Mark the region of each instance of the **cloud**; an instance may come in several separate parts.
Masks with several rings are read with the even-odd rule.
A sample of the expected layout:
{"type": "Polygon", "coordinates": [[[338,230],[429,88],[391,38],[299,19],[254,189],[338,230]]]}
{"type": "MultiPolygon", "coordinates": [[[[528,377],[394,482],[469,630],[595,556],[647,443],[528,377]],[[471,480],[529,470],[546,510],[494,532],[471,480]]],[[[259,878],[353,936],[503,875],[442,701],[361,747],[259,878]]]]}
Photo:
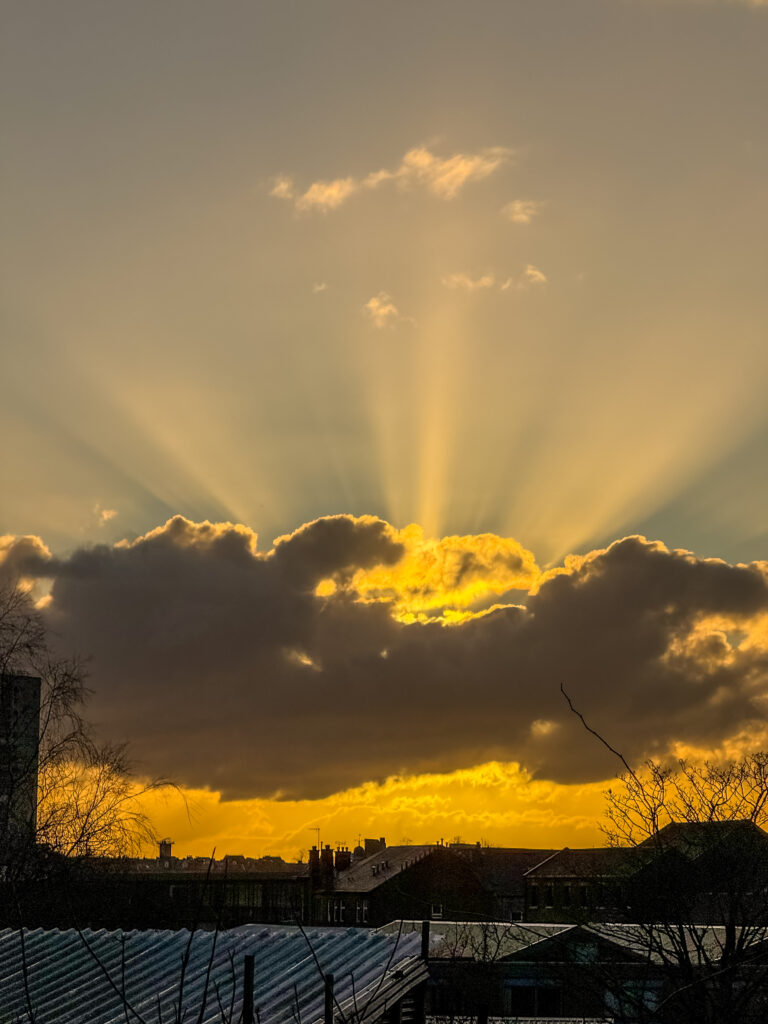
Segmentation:
{"type": "Polygon", "coordinates": [[[319,181],[314,183],[300,196],[296,200],[295,205],[297,210],[302,211],[317,209],[324,211],[335,209],[359,188],[358,183],[351,177],[329,181],[319,181]]]}
{"type": "Polygon", "coordinates": [[[65,559],[52,559],[38,538],[3,539],[2,561],[29,575],[54,575],[46,616],[63,651],[91,653],[92,716],[107,737],[129,740],[147,771],[173,776],[186,785],[220,790],[226,797],[274,795],[316,797],[394,774],[450,771],[494,760],[519,762],[539,778],[565,782],[605,779],[617,766],[569,713],[558,690],[562,682],[591,723],[631,760],[688,747],[713,749],[741,736],[765,737],[768,691],[768,564],[729,565],[631,536],[541,575],[533,556],[512,539],[487,535],[428,539],[416,526],[400,531],[377,517],[333,516],[311,522],[262,551],[252,530],[237,524],[193,523],[178,516],[133,542],[81,548],[65,559]]]}
{"type": "Polygon", "coordinates": [[[525,269],[523,275],[523,280],[530,285],[539,285],[546,284],[548,280],[545,274],[538,268],[531,264],[528,264],[525,269]]]}
{"type": "Polygon", "coordinates": [[[328,286],[326,282],[320,282],[313,284],[312,289],[314,294],[318,294],[326,291],[328,286]]]}
{"type": "Polygon", "coordinates": [[[386,184],[393,184],[402,190],[420,186],[441,200],[454,200],[467,183],[484,180],[512,157],[512,150],[502,147],[490,147],[473,154],[458,153],[448,157],[440,157],[424,145],[408,150],[398,166],[392,170],[382,169],[367,174],[361,178],[351,176],[314,182],[303,192],[296,195],[292,177],[277,177],[269,194],[292,202],[298,212],[317,210],[324,212],[338,208],[353,194],[377,189],[386,184]]]}
{"type": "Polygon", "coordinates": [[[530,224],[534,217],[538,215],[544,205],[544,201],[517,199],[506,204],[501,210],[501,214],[510,221],[517,224],[530,224]]]}
{"type": "Polygon", "coordinates": [[[518,290],[527,290],[533,287],[539,287],[548,283],[548,279],[542,270],[529,263],[519,277],[509,277],[500,285],[500,290],[507,291],[511,289],[518,290]]]}
{"type": "Polygon", "coordinates": [[[0,535],[0,585],[13,584],[17,581],[45,577],[49,571],[54,571],[56,565],[51,552],[42,539],[34,535],[0,535]]]}
{"type": "Polygon", "coordinates": [[[492,288],[495,283],[495,276],[491,273],[485,274],[478,278],[472,278],[469,274],[458,272],[447,275],[442,278],[442,285],[448,288],[465,290],[470,292],[485,289],[492,288]]]}
{"type": "Polygon", "coordinates": [[[292,178],[283,176],[277,176],[273,181],[273,186],[270,191],[270,195],[278,198],[287,199],[292,199],[294,196],[294,184],[292,178]]]}
{"type": "Polygon", "coordinates": [[[117,509],[103,508],[98,502],[94,508],[94,514],[100,527],[104,527],[109,522],[115,518],[118,514],[117,509]]]}
{"type": "MultiPolygon", "coordinates": [[[[454,290],[460,290],[472,292],[494,288],[497,284],[497,277],[492,271],[475,278],[464,272],[455,272],[442,277],[441,282],[444,287],[454,290]]],[[[518,277],[510,276],[498,282],[499,291],[507,291],[511,289],[521,291],[546,284],[548,280],[543,271],[529,263],[518,277]]]]}
{"type": "Polygon", "coordinates": [[[385,601],[404,621],[427,620],[449,608],[456,612],[514,590],[527,591],[537,582],[540,574],[533,555],[514,539],[488,534],[426,538],[418,525],[413,524],[395,535],[402,548],[400,557],[388,564],[359,570],[350,581],[349,588],[363,601],[385,601]]]}
{"type": "Polygon", "coordinates": [[[408,187],[417,183],[423,184],[435,195],[442,199],[448,200],[456,197],[467,182],[483,180],[511,157],[511,150],[501,147],[492,147],[474,155],[456,154],[448,158],[440,158],[425,147],[417,147],[406,153],[400,166],[392,177],[402,186],[408,187]]]}
{"type": "Polygon", "coordinates": [[[383,291],[369,299],[363,308],[372,321],[375,327],[379,329],[389,326],[393,326],[401,317],[399,312],[388,293],[383,291]]]}

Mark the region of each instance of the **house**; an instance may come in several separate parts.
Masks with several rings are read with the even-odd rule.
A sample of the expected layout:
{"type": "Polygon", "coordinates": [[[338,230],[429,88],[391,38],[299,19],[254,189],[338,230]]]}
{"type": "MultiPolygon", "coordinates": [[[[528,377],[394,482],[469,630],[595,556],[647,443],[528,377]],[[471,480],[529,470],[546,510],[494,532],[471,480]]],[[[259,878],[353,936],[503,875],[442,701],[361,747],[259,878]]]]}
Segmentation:
{"type": "Polygon", "coordinates": [[[635,847],[564,849],[550,855],[525,873],[525,921],[599,920],[648,921],[676,917],[687,922],[716,925],[729,919],[745,922],[761,917],[768,921],[768,834],[751,821],[740,821],[671,823],[635,847]]]}
{"type": "Polygon", "coordinates": [[[21,919],[28,927],[161,928],[232,928],[246,923],[283,924],[309,924],[310,891],[307,864],[287,863],[276,857],[250,858],[229,855],[218,860],[196,857],[172,857],[167,840],[162,856],[154,858],[64,858],[36,848],[37,867],[31,866],[22,888],[0,883],[0,921],[13,925],[21,919]]]}
{"type": "MultiPolygon", "coordinates": [[[[768,943],[764,936],[755,936],[739,966],[728,968],[729,932],[725,926],[709,926],[677,933],[626,923],[574,923],[434,922],[430,924],[429,960],[430,976],[426,999],[428,1016],[449,1018],[560,1019],[628,1024],[670,1024],[736,1021],[740,1024],[763,1024],[768,1015],[768,943]]],[[[390,924],[387,932],[417,928],[417,921],[390,924]]]]}
{"type": "Polygon", "coordinates": [[[350,852],[346,850],[332,851],[328,846],[310,851],[310,874],[312,889],[312,921],[324,925],[365,925],[376,927],[394,919],[523,919],[525,897],[525,871],[553,851],[489,848],[470,844],[386,846],[384,838],[350,852]]]}
{"type": "Polygon", "coordinates": [[[627,876],[632,874],[638,863],[633,851],[623,848],[603,848],[571,849],[567,848],[555,852],[527,870],[524,875],[525,891],[524,921],[541,922],[597,920],[608,914],[613,920],[622,901],[621,886],[627,876]]]}

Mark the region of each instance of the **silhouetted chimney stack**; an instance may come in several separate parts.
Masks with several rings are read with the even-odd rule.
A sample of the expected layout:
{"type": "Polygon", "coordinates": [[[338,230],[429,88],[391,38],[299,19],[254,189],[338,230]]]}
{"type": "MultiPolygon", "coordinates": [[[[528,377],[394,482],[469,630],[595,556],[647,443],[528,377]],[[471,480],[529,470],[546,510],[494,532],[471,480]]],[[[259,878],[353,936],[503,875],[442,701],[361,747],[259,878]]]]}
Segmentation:
{"type": "Polygon", "coordinates": [[[334,862],[333,851],[330,845],[326,844],[320,851],[320,864],[321,884],[325,886],[332,885],[334,874],[334,862]]]}
{"type": "Polygon", "coordinates": [[[348,869],[351,865],[351,851],[346,847],[341,847],[335,851],[335,865],[336,871],[343,871],[348,869]]]}
{"type": "Polygon", "coordinates": [[[380,837],[379,839],[367,838],[364,841],[365,856],[368,857],[380,852],[386,848],[386,841],[384,837],[380,837]]]}

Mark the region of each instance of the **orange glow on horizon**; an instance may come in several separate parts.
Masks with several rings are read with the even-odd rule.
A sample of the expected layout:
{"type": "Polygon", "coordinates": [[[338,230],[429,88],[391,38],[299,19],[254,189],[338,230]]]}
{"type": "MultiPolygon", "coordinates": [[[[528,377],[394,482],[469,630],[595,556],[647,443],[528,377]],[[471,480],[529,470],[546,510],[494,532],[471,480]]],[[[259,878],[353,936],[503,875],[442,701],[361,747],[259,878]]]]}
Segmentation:
{"type": "Polygon", "coordinates": [[[552,848],[602,845],[603,839],[598,827],[606,784],[564,785],[535,780],[514,763],[493,762],[450,773],[388,778],[382,783],[371,782],[318,800],[285,801],[262,799],[222,801],[216,791],[183,789],[178,793],[149,793],[142,801],[159,834],[173,837],[176,855],[210,856],[215,848],[217,858],[229,853],[249,856],[278,855],[287,860],[306,859],[306,851],[315,841],[314,829],[320,827],[321,843],[356,845],[359,836],[385,836],[390,845],[460,841],[510,847],[552,848]]]}

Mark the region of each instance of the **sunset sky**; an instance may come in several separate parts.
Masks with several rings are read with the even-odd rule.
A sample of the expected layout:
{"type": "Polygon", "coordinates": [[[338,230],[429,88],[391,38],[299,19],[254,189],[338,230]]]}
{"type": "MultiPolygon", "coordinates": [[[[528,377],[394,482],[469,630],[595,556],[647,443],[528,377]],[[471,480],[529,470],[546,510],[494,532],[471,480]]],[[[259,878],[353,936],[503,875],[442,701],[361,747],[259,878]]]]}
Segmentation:
{"type": "Polygon", "coordinates": [[[173,776],[189,797],[157,800],[154,821],[182,853],[279,853],[292,858],[316,840],[356,844],[358,834],[424,843],[457,837],[513,846],[596,844],[601,790],[616,767],[567,711],[561,682],[593,724],[632,759],[690,752],[722,756],[765,747],[768,709],[768,3],[762,0],[224,0],[5,0],[0,35],[2,353],[0,370],[0,575],[32,586],[62,651],[90,656],[91,716],[107,738],[129,741],[141,772],[173,776]]]}

